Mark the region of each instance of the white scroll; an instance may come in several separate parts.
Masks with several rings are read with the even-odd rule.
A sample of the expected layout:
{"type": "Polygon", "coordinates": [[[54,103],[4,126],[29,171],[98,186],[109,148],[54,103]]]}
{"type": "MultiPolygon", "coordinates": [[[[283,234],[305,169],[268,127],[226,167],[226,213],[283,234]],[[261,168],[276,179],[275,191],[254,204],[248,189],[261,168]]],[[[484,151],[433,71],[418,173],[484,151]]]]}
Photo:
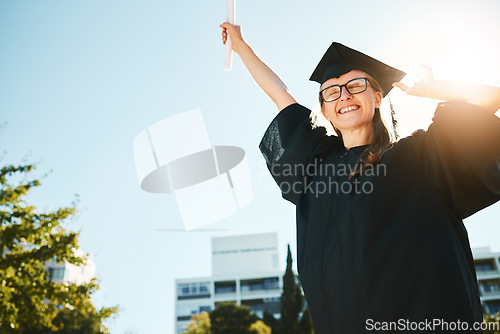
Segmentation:
{"type": "MultiPolygon", "coordinates": [[[[225,59],[224,70],[226,71],[230,71],[232,67],[232,58],[233,54],[232,47],[232,43],[228,34],[227,42],[226,40],[225,59]]],[[[226,0],[226,21],[234,25],[235,23],[235,0],[226,0]]]]}

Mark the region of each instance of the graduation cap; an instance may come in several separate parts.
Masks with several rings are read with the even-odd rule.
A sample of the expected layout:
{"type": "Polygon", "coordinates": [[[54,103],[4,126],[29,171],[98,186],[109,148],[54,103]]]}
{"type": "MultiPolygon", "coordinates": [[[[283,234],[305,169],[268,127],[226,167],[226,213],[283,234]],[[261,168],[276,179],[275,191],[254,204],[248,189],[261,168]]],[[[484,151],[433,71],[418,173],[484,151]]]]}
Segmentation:
{"type": "Polygon", "coordinates": [[[336,42],[333,42],[320,61],[310,78],[311,81],[315,81],[321,84],[332,78],[337,78],[347,73],[352,70],[360,70],[367,73],[377,80],[381,87],[384,98],[392,88],[392,84],[401,80],[406,74],[406,73],[385,64],[367,55],[336,42]]]}

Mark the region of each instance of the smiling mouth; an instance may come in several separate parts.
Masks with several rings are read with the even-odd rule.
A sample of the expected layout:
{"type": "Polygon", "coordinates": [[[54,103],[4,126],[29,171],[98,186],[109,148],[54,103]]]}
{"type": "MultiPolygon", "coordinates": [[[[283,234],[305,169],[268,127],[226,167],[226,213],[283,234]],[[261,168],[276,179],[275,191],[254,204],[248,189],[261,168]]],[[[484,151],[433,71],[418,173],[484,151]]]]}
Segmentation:
{"type": "Polygon", "coordinates": [[[338,111],[338,114],[344,114],[360,108],[361,107],[357,106],[353,105],[355,106],[349,106],[342,108],[338,111]]]}

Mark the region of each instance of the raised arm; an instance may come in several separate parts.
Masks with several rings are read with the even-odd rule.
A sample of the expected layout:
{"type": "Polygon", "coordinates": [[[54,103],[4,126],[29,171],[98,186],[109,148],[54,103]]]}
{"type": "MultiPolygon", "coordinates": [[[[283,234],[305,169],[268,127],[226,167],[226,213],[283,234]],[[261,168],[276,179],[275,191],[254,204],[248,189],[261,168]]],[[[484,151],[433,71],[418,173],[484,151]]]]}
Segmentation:
{"type": "Polygon", "coordinates": [[[231,39],[233,51],[237,53],[240,57],[255,81],[267,95],[271,98],[278,108],[280,110],[296,102],[283,82],[254,52],[248,44],[243,39],[240,26],[225,22],[219,26],[222,28],[223,43],[225,44],[227,39],[228,33],[231,39]]]}
{"type": "Polygon", "coordinates": [[[481,84],[455,81],[445,80],[435,80],[431,70],[427,68],[427,72],[420,82],[411,87],[405,85],[399,82],[392,84],[401,89],[408,94],[416,96],[425,97],[446,101],[458,100],[465,101],[478,106],[492,113],[496,113],[500,108],[500,88],[493,86],[481,84]]]}

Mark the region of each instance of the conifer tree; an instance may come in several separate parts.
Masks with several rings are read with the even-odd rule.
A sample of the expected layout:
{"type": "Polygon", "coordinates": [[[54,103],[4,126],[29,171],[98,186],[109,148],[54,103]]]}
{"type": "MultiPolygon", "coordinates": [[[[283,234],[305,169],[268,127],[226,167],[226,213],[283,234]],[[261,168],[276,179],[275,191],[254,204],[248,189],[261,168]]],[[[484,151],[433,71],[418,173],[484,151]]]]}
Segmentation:
{"type": "Polygon", "coordinates": [[[310,311],[308,306],[307,306],[303,313],[301,318],[300,323],[301,330],[303,334],[315,334],[314,330],[311,316],[310,311]]]}
{"type": "Polygon", "coordinates": [[[283,279],[283,291],[281,299],[281,316],[279,326],[279,334],[300,334],[301,330],[299,322],[299,317],[303,307],[304,298],[300,287],[297,283],[292,268],[292,257],[290,247],[288,244],[287,257],[287,264],[285,273],[283,279]]]}

